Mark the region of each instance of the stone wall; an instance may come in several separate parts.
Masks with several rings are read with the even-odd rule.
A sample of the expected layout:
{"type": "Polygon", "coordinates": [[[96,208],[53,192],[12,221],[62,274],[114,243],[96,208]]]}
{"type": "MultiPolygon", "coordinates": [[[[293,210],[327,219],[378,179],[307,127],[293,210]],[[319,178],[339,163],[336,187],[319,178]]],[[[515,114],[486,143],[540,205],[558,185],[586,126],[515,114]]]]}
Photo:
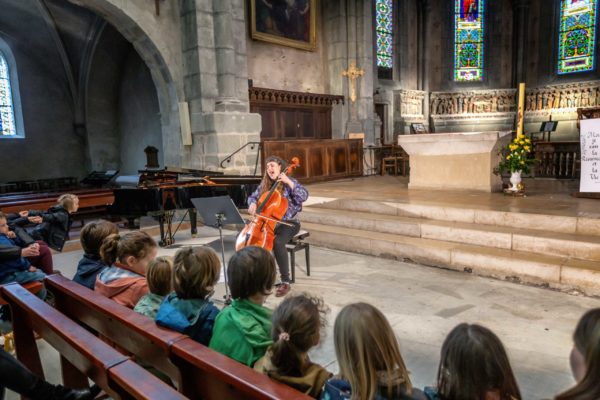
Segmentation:
{"type": "Polygon", "coordinates": [[[323,20],[321,10],[317,14],[317,46],[315,51],[308,51],[252,39],[250,35],[250,29],[246,29],[248,76],[252,81],[254,86],[292,91],[319,93],[328,93],[327,80],[327,69],[324,61],[325,51],[323,33],[323,20]]]}
{"type": "Polygon", "coordinates": [[[394,91],[394,134],[410,134],[410,123],[422,123],[426,125],[430,125],[424,115],[424,103],[428,93],[424,91],[399,89],[394,91]]]}

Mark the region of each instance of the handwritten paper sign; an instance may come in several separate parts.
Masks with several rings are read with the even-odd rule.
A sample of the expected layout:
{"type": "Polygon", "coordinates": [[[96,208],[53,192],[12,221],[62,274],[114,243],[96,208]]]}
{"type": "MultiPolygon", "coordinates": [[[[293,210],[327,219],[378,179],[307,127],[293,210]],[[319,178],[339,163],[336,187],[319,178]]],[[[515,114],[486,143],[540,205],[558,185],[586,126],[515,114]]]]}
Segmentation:
{"type": "Polygon", "coordinates": [[[587,119],[580,121],[581,168],[580,192],[600,192],[600,119],[587,119]]]}

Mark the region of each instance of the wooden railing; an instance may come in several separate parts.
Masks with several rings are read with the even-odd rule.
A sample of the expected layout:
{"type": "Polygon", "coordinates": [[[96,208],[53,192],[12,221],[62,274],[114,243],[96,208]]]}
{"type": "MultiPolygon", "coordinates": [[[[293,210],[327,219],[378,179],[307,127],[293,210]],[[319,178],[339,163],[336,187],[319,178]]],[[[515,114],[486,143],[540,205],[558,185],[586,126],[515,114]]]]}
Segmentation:
{"type": "Polygon", "coordinates": [[[535,177],[544,177],[560,179],[575,179],[579,177],[580,171],[580,146],[579,142],[537,142],[534,146],[534,151],[537,162],[534,167],[535,177]]]}

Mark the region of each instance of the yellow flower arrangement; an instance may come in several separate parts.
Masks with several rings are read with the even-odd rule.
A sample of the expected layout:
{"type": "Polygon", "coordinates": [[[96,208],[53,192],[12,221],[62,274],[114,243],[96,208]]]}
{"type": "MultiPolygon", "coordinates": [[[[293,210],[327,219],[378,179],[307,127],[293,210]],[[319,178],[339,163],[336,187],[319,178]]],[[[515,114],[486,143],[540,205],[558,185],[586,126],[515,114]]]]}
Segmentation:
{"type": "Polygon", "coordinates": [[[529,157],[532,147],[531,140],[522,135],[519,135],[507,145],[505,154],[499,166],[499,170],[503,171],[507,170],[511,172],[521,171],[524,173],[529,173],[529,166],[533,164],[535,160],[529,157]]]}

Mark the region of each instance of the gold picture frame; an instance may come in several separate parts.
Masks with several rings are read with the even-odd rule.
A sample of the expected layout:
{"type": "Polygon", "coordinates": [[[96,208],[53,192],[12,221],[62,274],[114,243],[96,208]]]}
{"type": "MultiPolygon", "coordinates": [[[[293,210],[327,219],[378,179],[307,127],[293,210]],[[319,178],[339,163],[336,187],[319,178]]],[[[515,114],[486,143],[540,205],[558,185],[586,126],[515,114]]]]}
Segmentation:
{"type": "Polygon", "coordinates": [[[250,16],[251,38],[276,44],[311,51],[316,50],[316,26],[317,0],[298,0],[294,1],[270,0],[250,0],[250,16]]]}

